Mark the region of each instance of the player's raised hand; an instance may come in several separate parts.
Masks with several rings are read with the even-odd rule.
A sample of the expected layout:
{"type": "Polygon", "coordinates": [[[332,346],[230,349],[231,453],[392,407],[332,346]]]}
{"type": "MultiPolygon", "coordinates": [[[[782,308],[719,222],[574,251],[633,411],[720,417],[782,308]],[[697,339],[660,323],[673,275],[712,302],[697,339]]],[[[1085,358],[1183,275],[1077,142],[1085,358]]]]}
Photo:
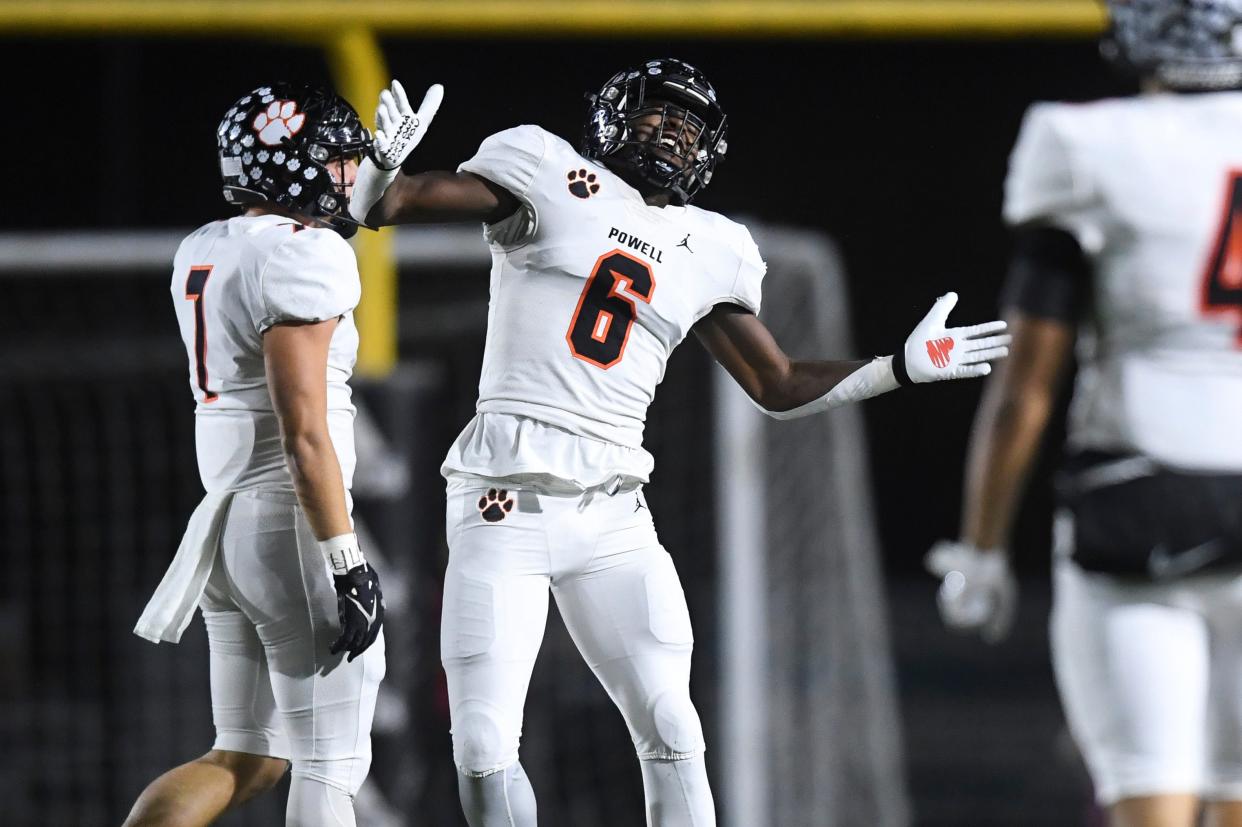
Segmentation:
{"type": "Polygon", "coordinates": [[[344,651],[349,653],[348,661],[352,661],[374,643],[382,627],[385,607],[377,573],[369,563],[364,562],[341,574],[333,574],[334,587],[337,593],[338,615],[341,627],[341,634],[331,647],[330,652],[334,654],[344,651]]]}
{"type": "Polygon", "coordinates": [[[444,90],[442,85],[434,84],[429,87],[417,111],[412,109],[405,91],[400,82],[394,79],[389,89],[381,90],[376,115],[376,129],[374,134],[373,149],[375,163],[383,170],[390,171],[398,169],[421,140],[429,127],[442,101],[444,90]]]}
{"type": "Polygon", "coordinates": [[[934,545],[924,558],[924,565],[929,572],[942,579],[937,595],[938,608],[945,626],[956,631],[978,632],[986,643],[997,643],[1007,636],[1012,625],[1017,605],[1017,584],[1009,565],[1007,554],[1003,550],[981,551],[966,543],[942,540],[934,545]]]}
{"type": "Polygon", "coordinates": [[[906,340],[903,350],[894,357],[893,366],[899,381],[919,383],[984,376],[991,372],[991,362],[1007,357],[1011,336],[1005,332],[1007,323],[999,320],[966,327],[946,328],[947,317],[959,299],[956,293],[949,292],[939,298],[928,313],[906,340]]]}

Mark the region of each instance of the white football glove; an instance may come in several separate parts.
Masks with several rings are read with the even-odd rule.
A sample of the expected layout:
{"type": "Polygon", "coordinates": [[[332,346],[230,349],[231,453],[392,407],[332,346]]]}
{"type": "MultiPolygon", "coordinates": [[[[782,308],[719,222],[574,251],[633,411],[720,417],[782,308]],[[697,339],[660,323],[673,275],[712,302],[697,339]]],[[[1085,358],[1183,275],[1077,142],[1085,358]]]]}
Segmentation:
{"type": "Polygon", "coordinates": [[[958,301],[956,292],[949,292],[939,298],[925,317],[908,337],[902,350],[893,356],[893,371],[901,384],[920,383],[985,376],[991,372],[990,362],[1007,357],[1012,336],[1006,333],[1007,323],[999,320],[962,328],[945,328],[947,317],[958,301]]]}
{"type": "Polygon", "coordinates": [[[369,213],[395,179],[403,162],[422,139],[430,125],[443,99],[443,86],[435,84],[429,87],[417,113],[412,109],[402,85],[394,78],[389,89],[381,91],[376,113],[376,129],[373,136],[371,155],[364,159],[358,170],[349,202],[349,214],[361,225],[366,226],[369,213]]]}
{"type": "Polygon", "coordinates": [[[938,609],[945,626],[956,631],[978,632],[985,642],[995,644],[1007,637],[1013,622],[1017,605],[1017,584],[1010,568],[1007,554],[1002,550],[980,551],[970,544],[942,539],[934,545],[924,558],[924,565],[929,572],[943,579],[937,594],[938,609]]]}
{"type": "Polygon", "coordinates": [[[376,125],[373,143],[373,154],[377,166],[384,171],[397,170],[420,142],[428,129],[443,99],[444,89],[441,84],[434,84],[429,87],[417,112],[412,109],[405,91],[399,81],[393,79],[390,89],[381,91],[375,117],[376,125]]]}

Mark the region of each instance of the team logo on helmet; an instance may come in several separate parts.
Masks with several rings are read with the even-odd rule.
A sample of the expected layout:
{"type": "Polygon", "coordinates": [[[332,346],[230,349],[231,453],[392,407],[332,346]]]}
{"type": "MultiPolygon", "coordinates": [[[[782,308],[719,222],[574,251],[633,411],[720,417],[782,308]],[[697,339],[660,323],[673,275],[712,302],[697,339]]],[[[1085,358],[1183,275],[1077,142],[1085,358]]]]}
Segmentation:
{"type": "Polygon", "coordinates": [[[289,100],[275,100],[270,103],[267,109],[259,112],[252,123],[260,141],[267,146],[278,146],[285,140],[291,138],[301,130],[305,123],[306,115],[298,111],[297,102],[289,100]]]}

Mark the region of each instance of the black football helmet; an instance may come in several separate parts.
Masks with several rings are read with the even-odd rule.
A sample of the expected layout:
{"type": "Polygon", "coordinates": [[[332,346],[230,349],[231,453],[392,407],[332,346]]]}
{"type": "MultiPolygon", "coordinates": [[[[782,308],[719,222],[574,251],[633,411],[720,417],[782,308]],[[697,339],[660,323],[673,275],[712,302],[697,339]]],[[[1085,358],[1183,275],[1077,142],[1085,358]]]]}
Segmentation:
{"type": "Polygon", "coordinates": [[[715,168],[726,152],[726,117],[717,101],[716,91],[699,70],[681,61],[667,58],[647,61],[640,66],[618,72],[597,93],[587,96],[590,103],[583,141],[583,156],[608,164],[643,191],[668,191],[676,204],[687,204],[710,181],[715,168]]]}
{"type": "Polygon", "coordinates": [[[1111,26],[1101,43],[1101,53],[1120,68],[1142,76],[1153,77],[1169,88],[1187,91],[1209,91],[1242,87],[1242,0],[1107,0],[1111,26]]]}
{"type": "Polygon", "coordinates": [[[279,83],[257,88],[237,101],[225,114],[216,132],[225,200],[240,206],[265,203],[321,220],[348,239],[356,232],[358,225],[349,215],[345,184],[337,182],[329,170],[352,159],[359,160],[371,151],[372,134],[363,125],[353,107],[341,97],[325,89],[301,84],[279,83]]]}

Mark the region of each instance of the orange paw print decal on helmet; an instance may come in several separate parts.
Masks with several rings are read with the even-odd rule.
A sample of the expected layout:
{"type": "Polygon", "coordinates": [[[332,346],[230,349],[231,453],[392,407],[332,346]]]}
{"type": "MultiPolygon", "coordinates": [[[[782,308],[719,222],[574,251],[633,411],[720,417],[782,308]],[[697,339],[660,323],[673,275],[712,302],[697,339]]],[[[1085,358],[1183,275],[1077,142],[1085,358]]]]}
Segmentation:
{"type": "Polygon", "coordinates": [[[567,175],[568,183],[568,188],[571,194],[581,199],[586,199],[599,192],[600,188],[596,174],[585,169],[571,170],[567,175]]]}
{"type": "Polygon", "coordinates": [[[305,113],[297,112],[297,102],[286,100],[275,100],[270,103],[266,110],[260,111],[253,121],[253,127],[260,141],[267,146],[279,146],[283,140],[293,137],[302,129],[306,118],[305,113]]]}

